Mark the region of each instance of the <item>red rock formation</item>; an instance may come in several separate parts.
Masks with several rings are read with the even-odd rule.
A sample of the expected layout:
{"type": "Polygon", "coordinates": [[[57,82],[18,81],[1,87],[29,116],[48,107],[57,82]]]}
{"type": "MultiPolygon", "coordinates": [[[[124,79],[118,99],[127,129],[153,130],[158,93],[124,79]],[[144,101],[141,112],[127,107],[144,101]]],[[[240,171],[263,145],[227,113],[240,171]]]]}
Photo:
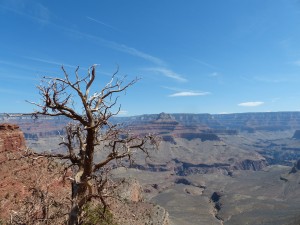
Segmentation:
{"type": "MultiPolygon", "coordinates": [[[[58,199],[68,195],[68,188],[65,188],[62,178],[56,175],[57,174],[49,169],[50,162],[46,159],[41,158],[33,160],[22,156],[25,148],[25,141],[23,132],[20,130],[18,125],[5,123],[0,125],[0,218],[5,221],[9,218],[12,212],[19,210],[23,203],[22,202],[32,191],[32,187],[37,187],[43,190],[47,190],[58,199]]],[[[54,169],[58,171],[58,164],[54,169]]]]}
{"type": "Polygon", "coordinates": [[[4,152],[20,151],[21,150],[25,148],[25,141],[24,136],[22,131],[20,130],[18,125],[3,123],[5,124],[0,124],[0,154],[0,163],[6,159],[4,152]]]}
{"type": "Polygon", "coordinates": [[[0,152],[7,151],[24,149],[25,147],[25,141],[24,136],[18,125],[3,123],[5,124],[0,124],[0,152]]]}

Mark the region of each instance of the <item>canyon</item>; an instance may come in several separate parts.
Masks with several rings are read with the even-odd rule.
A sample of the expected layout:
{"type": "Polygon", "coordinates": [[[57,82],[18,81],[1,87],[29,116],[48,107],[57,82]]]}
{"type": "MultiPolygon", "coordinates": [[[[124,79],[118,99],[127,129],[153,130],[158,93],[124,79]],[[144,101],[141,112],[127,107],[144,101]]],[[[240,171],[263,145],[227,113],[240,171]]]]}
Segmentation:
{"type": "MultiPolygon", "coordinates": [[[[152,152],[150,159],[145,159],[142,154],[136,154],[135,163],[131,168],[126,169],[118,168],[113,171],[115,178],[124,177],[137,179],[141,185],[141,189],[146,200],[162,206],[168,211],[171,224],[254,224],[281,224],[294,225],[299,224],[300,216],[298,211],[300,199],[299,185],[300,181],[300,112],[273,112],[269,113],[250,113],[213,115],[209,114],[169,114],[165,113],[127,117],[112,117],[112,122],[120,125],[136,135],[142,135],[151,133],[160,137],[161,141],[158,151],[152,152]]],[[[13,123],[18,124],[24,133],[27,145],[37,151],[63,151],[58,145],[60,137],[64,135],[64,125],[70,121],[62,117],[49,118],[49,117],[34,118],[27,116],[9,117],[3,114],[0,117],[0,123],[13,123]]],[[[97,157],[102,157],[100,148],[97,157]]]]}

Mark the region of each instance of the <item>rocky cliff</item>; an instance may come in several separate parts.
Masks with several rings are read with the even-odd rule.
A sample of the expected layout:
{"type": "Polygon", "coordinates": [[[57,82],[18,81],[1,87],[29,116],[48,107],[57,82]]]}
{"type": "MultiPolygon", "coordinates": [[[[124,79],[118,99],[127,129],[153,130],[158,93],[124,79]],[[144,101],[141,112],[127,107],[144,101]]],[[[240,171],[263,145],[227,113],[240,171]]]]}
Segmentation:
{"type": "Polygon", "coordinates": [[[5,154],[6,156],[6,152],[17,151],[23,150],[25,147],[25,141],[24,136],[18,125],[13,124],[3,123],[4,124],[0,124],[0,163],[6,159],[5,154]]]}
{"type": "Polygon", "coordinates": [[[24,136],[22,131],[20,130],[18,125],[5,123],[4,124],[0,124],[0,152],[10,150],[17,150],[24,149],[25,147],[25,141],[24,136]]]}
{"type": "MultiPolygon", "coordinates": [[[[22,211],[23,210],[29,210],[23,201],[31,202],[31,194],[34,191],[41,193],[47,193],[48,197],[54,200],[60,200],[68,195],[68,189],[62,179],[52,170],[59,171],[59,166],[56,162],[51,162],[46,159],[41,158],[31,159],[24,157],[25,141],[23,133],[19,128],[19,126],[5,123],[0,125],[0,218],[4,221],[22,211]]],[[[38,201],[34,201],[37,205],[38,205],[38,201]]]]}

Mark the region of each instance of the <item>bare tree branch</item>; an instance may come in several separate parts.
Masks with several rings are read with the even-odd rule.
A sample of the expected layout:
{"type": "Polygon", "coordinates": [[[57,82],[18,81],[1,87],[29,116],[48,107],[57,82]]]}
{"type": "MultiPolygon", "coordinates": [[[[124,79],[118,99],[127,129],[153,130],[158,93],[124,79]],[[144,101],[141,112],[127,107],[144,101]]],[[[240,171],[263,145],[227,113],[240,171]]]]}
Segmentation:
{"type": "Polygon", "coordinates": [[[83,206],[92,199],[96,198],[100,199],[101,204],[106,208],[105,198],[109,195],[107,189],[115,189],[113,185],[108,188],[108,172],[113,164],[117,164],[123,159],[127,159],[132,163],[132,154],[137,150],[144,152],[147,158],[149,156],[148,147],[156,143],[156,139],[151,135],[144,137],[134,136],[123,130],[117,124],[111,124],[109,120],[120,112],[121,106],[117,107],[118,96],[117,95],[125,91],[139,80],[137,78],[126,84],[124,79],[116,79],[119,67],[112,76],[111,80],[99,91],[91,95],[90,92],[96,78],[96,65],[92,65],[88,70],[87,75],[82,77],[78,74],[79,66],[75,71],[74,82],[62,65],[62,69],[64,76],[63,78],[51,77],[44,77],[43,83],[37,87],[41,96],[41,103],[29,102],[38,108],[32,115],[36,116],[40,115],[53,116],[65,116],[75,121],[66,125],[66,137],[62,138],[61,146],[64,146],[66,152],[58,153],[35,153],[31,152],[27,154],[34,159],[40,157],[60,159],[66,161],[67,167],[73,171],[73,176],[68,178],[72,181],[71,209],[69,215],[69,224],[79,224],[82,218],[83,206]],[[95,147],[97,146],[102,154],[107,154],[106,158],[99,160],[95,160],[95,147]],[[80,112],[73,106],[76,101],[81,107],[82,112],[80,112]],[[93,189],[93,185],[97,187],[93,189]]]}

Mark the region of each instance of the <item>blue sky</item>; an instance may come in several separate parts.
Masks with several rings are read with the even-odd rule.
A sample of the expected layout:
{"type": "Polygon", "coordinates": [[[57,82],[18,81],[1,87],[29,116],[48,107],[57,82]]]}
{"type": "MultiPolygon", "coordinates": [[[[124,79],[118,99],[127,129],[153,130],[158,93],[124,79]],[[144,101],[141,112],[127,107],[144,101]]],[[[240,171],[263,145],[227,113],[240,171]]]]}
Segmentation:
{"type": "Polygon", "coordinates": [[[60,1],[40,0],[0,0],[0,25],[1,29],[0,42],[0,112],[30,112],[35,108],[24,100],[39,101],[39,96],[36,88],[42,76],[63,76],[59,66],[63,64],[71,75],[78,64],[81,68],[80,73],[84,75],[88,67],[94,64],[100,64],[97,69],[98,73],[97,86],[102,87],[109,79],[109,75],[113,73],[119,64],[120,69],[119,76],[127,75],[128,82],[136,77],[143,78],[120,97],[123,115],[134,115],[165,112],[172,113],[222,113],[284,111],[300,111],[300,0],[191,0],[187,1],[177,0],[107,0],[99,1],[95,0],[83,1],[66,0],[60,1]]]}

